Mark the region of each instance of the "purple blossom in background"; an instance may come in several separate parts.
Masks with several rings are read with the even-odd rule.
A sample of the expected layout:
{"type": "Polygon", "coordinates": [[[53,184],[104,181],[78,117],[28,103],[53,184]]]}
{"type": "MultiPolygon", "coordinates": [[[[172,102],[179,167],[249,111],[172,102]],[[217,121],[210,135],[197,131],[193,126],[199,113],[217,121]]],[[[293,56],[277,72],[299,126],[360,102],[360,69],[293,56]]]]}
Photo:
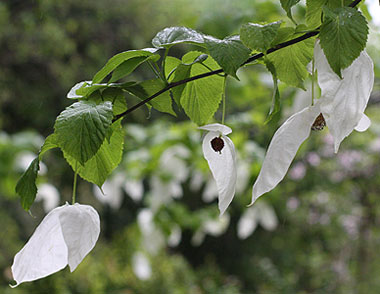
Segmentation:
{"type": "Polygon", "coordinates": [[[307,162],[312,166],[316,167],[317,166],[319,165],[321,160],[320,161],[320,156],[315,152],[309,152],[306,157],[307,162]]]}
{"type": "Polygon", "coordinates": [[[350,170],[354,169],[356,164],[360,162],[363,158],[362,154],[359,151],[355,150],[346,150],[348,151],[344,151],[338,154],[338,161],[341,166],[346,170],[350,170]]]}
{"type": "Polygon", "coordinates": [[[292,180],[296,180],[297,181],[303,179],[306,174],[306,168],[305,164],[301,162],[297,162],[290,170],[289,172],[289,176],[292,180]]]}

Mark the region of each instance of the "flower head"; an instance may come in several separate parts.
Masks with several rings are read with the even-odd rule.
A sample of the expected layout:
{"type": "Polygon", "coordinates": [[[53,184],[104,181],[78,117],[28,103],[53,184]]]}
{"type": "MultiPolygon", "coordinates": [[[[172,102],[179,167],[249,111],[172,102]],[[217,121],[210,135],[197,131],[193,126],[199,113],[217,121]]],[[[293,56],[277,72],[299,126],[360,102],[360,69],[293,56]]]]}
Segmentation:
{"type": "Polygon", "coordinates": [[[58,271],[69,265],[71,272],[74,270],[95,245],[100,233],[100,223],[99,216],[95,209],[90,206],[77,204],[72,205],[66,204],[52,210],[42,221],[24,247],[16,254],[12,268],[13,278],[17,283],[14,287],[24,282],[31,281],[45,277],[58,271]]]}
{"type": "Polygon", "coordinates": [[[300,146],[309,136],[312,129],[317,130],[322,129],[326,124],[334,140],[334,147],[335,153],[337,153],[341,142],[346,137],[355,129],[358,131],[364,131],[370,126],[370,120],[364,113],[374,82],[374,77],[373,62],[364,50],[357,59],[347,68],[342,71],[342,80],[337,76],[330,67],[326,58],[318,42],[316,42],[314,53],[315,63],[318,73],[318,83],[321,89],[321,96],[314,105],[307,107],[293,115],[281,125],[274,135],[267,151],[261,170],[253,187],[251,204],[253,204],[260,196],[276,187],[279,182],[283,179],[288,170],[290,165],[300,146]]]}
{"type": "Polygon", "coordinates": [[[228,127],[220,124],[209,124],[198,128],[209,132],[204,136],[202,147],[204,156],[208,163],[217,186],[219,196],[218,197],[218,204],[221,216],[223,214],[231,202],[235,194],[236,178],[236,161],[235,150],[233,142],[226,136],[233,131],[228,127]]]}

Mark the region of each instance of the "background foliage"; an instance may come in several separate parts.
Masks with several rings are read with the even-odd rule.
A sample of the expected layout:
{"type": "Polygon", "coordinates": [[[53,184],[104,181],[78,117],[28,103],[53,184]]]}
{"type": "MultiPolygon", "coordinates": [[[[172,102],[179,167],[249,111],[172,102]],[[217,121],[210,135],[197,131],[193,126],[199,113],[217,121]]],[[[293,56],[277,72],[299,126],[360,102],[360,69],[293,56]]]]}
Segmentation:
{"type": "MultiPolygon", "coordinates": [[[[53,196],[59,192],[59,205],[71,198],[72,172],[58,151],[51,152],[44,158],[38,185],[50,183],[58,190],[47,190],[47,197],[32,206],[32,217],[23,211],[14,190],[17,180],[37,152],[45,137],[53,131],[54,118],[70,103],[65,97],[67,92],[77,81],[89,79],[113,55],[124,50],[150,47],[149,41],[162,27],[184,25],[221,38],[239,31],[240,26],[247,22],[273,22],[286,17],[277,1],[185,1],[145,0],[117,1],[51,1],[8,1],[0,2],[0,127],[0,215],[3,228],[0,233],[0,289],[2,293],[270,293],[370,293],[380,291],[379,272],[379,256],[376,249],[380,242],[378,195],[380,145],[379,94],[379,40],[378,27],[373,27],[368,46],[369,53],[374,60],[377,79],[368,114],[373,123],[369,131],[346,138],[337,157],[333,155],[333,147],[327,131],[315,133],[302,148],[282,185],[258,201],[255,210],[245,208],[250,200],[251,186],[258,173],[265,150],[279,122],[310,100],[306,92],[279,84],[284,111],[268,124],[264,124],[271,102],[273,83],[270,75],[259,65],[238,71],[240,82],[230,79],[227,85],[227,123],[233,130],[231,137],[238,151],[239,180],[236,197],[224,218],[218,219],[215,188],[207,165],[201,154],[201,133],[181,114],[178,119],[143,108],[131,114],[124,120],[125,150],[122,163],[103,187],[106,196],[99,195],[97,188],[83,181],[79,183],[78,202],[92,204],[101,214],[102,230],[100,242],[73,274],[66,269],[48,278],[12,289],[7,286],[11,281],[10,267],[14,255],[22,246],[45,214],[46,206],[56,201],[53,196]]],[[[304,20],[305,11],[301,5],[292,13],[295,20],[304,20]]],[[[143,78],[150,77],[145,64],[134,75],[143,78]]],[[[180,58],[186,47],[173,48],[174,55],[180,58]]],[[[361,6],[364,14],[368,16],[365,6],[361,6]]]]}

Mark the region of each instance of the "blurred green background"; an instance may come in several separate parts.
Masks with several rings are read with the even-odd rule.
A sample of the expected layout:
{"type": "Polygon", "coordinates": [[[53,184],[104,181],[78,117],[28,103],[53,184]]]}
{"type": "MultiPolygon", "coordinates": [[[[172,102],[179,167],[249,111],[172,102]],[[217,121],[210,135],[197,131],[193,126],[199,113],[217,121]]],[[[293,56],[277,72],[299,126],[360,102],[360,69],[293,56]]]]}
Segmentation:
{"type": "MultiPolygon", "coordinates": [[[[218,217],[215,185],[201,152],[201,132],[181,114],[176,118],[142,108],[128,116],[124,121],[126,135],[124,160],[103,187],[105,196],[95,187],[84,181],[79,182],[77,199],[80,203],[94,205],[101,217],[101,236],[95,248],[72,274],[67,268],[47,278],[11,289],[8,285],[12,280],[10,268],[14,256],[26,242],[47,211],[70,200],[73,174],[58,150],[52,151],[45,157],[38,182],[39,190],[38,200],[32,207],[30,215],[22,209],[14,190],[17,180],[39,150],[44,138],[52,132],[55,118],[70,102],[66,97],[68,90],[77,82],[91,79],[94,73],[114,54],[126,50],[150,47],[150,41],[163,27],[184,25],[221,38],[238,32],[241,23],[286,20],[278,1],[174,0],[107,0],[33,0],[2,0],[0,4],[0,218],[0,293],[118,293],[122,294],[156,293],[181,294],[226,293],[380,293],[380,255],[377,248],[380,244],[380,207],[378,199],[380,192],[380,81],[380,29],[372,24],[367,50],[375,62],[376,81],[367,112],[373,123],[366,133],[354,133],[344,141],[338,154],[334,154],[329,130],[314,132],[302,147],[285,179],[275,190],[261,198],[254,206],[247,208],[252,187],[271,137],[281,121],[310,100],[309,93],[280,84],[283,112],[269,124],[264,124],[271,103],[272,89],[271,77],[260,64],[239,70],[240,82],[228,79],[226,124],[233,128],[231,136],[238,153],[238,180],[236,197],[223,218],[218,217]]],[[[137,81],[150,77],[149,68],[142,66],[133,76],[137,81]]],[[[302,3],[294,12],[296,20],[303,22],[305,11],[302,3]]],[[[182,56],[190,47],[178,46],[169,52],[175,56],[182,56]]],[[[367,7],[362,5],[363,12],[370,18],[367,7]]],[[[219,121],[222,115],[219,111],[215,117],[219,121]]]]}

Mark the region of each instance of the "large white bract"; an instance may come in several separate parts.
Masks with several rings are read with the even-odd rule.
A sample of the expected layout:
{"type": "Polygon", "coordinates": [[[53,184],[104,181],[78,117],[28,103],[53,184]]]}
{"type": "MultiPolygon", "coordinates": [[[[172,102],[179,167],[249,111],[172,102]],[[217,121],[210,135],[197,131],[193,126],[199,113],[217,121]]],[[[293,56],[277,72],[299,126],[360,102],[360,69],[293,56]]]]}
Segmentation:
{"type": "Polygon", "coordinates": [[[314,53],[315,63],[318,74],[318,83],[321,89],[321,96],[313,106],[307,107],[293,115],[281,125],[274,135],[268,149],[259,175],[253,187],[251,204],[253,204],[260,196],[276,187],[277,185],[284,177],[301,144],[309,137],[312,125],[321,112],[330,132],[334,139],[334,148],[337,153],[342,140],[346,137],[355,129],[358,131],[364,131],[370,126],[370,119],[363,113],[366,107],[371,93],[374,81],[374,74],[373,63],[371,59],[365,51],[347,68],[342,71],[342,80],[337,76],[330,67],[323,51],[317,41],[315,46],[314,53]]]}
{"type": "Polygon", "coordinates": [[[99,216],[95,209],[90,206],[77,203],[73,205],[66,204],[56,208],[49,213],[42,221],[24,247],[16,254],[12,268],[13,278],[17,283],[14,287],[24,282],[31,281],[45,277],[58,271],[69,265],[71,273],[93,248],[99,236],[100,230],[100,223],[99,216]]]}
{"type": "Polygon", "coordinates": [[[198,128],[209,132],[204,136],[202,147],[204,156],[208,163],[217,185],[218,193],[218,204],[221,216],[224,213],[234,197],[237,176],[236,167],[236,158],[234,145],[230,138],[226,136],[233,131],[228,126],[217,124],[210,124],[198,128]],[[220,138],[223,142],[220,150],[215,150],[212,146],[212,141],[216,138],[220,138]]]}

